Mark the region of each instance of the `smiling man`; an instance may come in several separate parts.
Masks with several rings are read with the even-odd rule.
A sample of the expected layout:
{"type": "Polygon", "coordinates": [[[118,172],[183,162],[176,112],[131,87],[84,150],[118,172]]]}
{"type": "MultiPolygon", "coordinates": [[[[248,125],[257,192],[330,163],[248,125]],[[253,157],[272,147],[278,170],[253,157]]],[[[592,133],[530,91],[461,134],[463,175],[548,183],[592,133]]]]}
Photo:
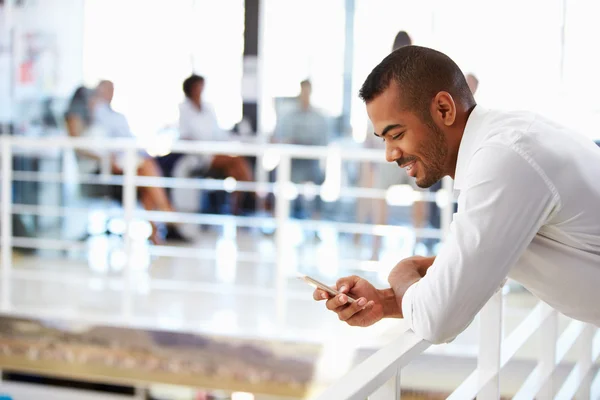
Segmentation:
{"type": "Polygon", "coordinates": [[[477,105],[461,70],[448,56],[431,49],[409,45],[396,51],[383,60],[368,76],[360,92],[377,135],[385,142],[387,160],[404,168],[420,187],[427,188],[447,175],[455,179],[455,188],[460,192],[458,209],[438,256],[429,258],[415,257],[400,261],[389,275],[390,288],[379,290],[363,279],[355,276],[340,279],[335,286],[343,293],[333,298],[323,291],[317,289],[313,295],[316,300],[326,300],[327,307],[352,326],[368,326],[386,317],[405,318],[416,334],[433,343],[449,342],[466,328],[492,295],[499,289],[507,277],[513,278],[542,300],[568,316],[600,326],[600,187],[596,184],[600,171],[600,150],[592,141],[537,115],[527,112],[502,112],[485,109],[477,105]],[[349,305],[348,294],[359,300],[349,305]]]}

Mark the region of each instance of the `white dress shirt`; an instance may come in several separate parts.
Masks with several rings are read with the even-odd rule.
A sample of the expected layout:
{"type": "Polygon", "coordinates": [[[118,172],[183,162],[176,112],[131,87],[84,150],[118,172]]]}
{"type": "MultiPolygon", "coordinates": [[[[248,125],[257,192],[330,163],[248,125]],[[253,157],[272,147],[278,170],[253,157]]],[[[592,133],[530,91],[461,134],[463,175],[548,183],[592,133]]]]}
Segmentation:
{"type": "MultiPolygon", "coordinates": [[[[113,110],[109,104],[105,102],[100,102],[94,107],[93,114],[93,123],[87,135],[91,137],[104,138],[133,138],[134,136],[131,130],[126,117],[122,114],[113,110]]],[[[115,157],[114,161],[119,168],[123,169],[125,162],[125,153],[121,151],[112,152],[115,157]]],[[[136,153],[136,167],[140,167],[144,159],[148,154],[141,150],[136,153]]],[[[103,158],[104,153],[100,151],[90,150],[103,158]]]]}
{"type": "Polygon", "coordinates": [[[441,250],[425,277],[408,289],[402,301],[403,316],[416,334],[433,343],[449,342],[466,328],[507,277],[516,280],[539,298],[567,316],[600,326],[600,150],[591,140],[532,113],[508,113],[486,110],[477,105],[469,117],[459,149],[454,188],[460,191],[458,209],[441,250]]]}
{"type": "MultiPolygon", "coordinates": [[[[198,108],[192,101],[186,98],[179,108],[180,112],[179,119],[180,140],[209,141],[221,141],[229,139],[227,133],[219,127],[215,112],[211,105],[202,102],[202,107],[198,108]]],[[[208,169],[212,162],[213,156],[209,154],[202,154],[193,156],[204,168],[208,169]]]]}

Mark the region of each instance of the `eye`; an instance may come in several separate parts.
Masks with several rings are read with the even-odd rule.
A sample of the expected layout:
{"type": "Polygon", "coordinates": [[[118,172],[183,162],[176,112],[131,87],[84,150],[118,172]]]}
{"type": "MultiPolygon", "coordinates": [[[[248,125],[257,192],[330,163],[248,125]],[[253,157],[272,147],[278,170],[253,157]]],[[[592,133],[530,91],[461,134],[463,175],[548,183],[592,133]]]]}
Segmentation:
{"type": "Polygon", "coordinates": [[[396,140],[400,138],[404,135],[406,131],[403,131],[398,134],[392,137],[392,140],[396,140]]]}
{"type": "MultiPolygon", "coordinates": [[[[403,131],[393,136],[389,136],[389,139],[392,140],[396,140],[401,138],[406,132],[407,131],[403,131]]],[[[383,142],[384,141],[385,142],[385,136],[381,138],[383,142]]]]}

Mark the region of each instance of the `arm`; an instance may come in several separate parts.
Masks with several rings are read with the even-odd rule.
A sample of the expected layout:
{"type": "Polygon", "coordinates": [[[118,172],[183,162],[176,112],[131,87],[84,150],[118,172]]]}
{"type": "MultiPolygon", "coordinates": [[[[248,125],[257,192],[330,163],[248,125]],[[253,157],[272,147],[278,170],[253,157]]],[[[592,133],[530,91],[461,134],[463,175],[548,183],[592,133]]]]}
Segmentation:
{"type": "MultiPolygon", "coordinates": [[[[369,326],[384,318],[402,318],[401,306],[397,296],[391,288],[383,289],[377,289],[367,281],[357,276],[351,276],[338,279],[336,286],[342,294],[335,297],[320,289],[316,289],[313,293],[313,298],[318,301],[327,300],[326,307],[338,314],[339,319],[352,326],[369,326]],[[357,301],[348,305],[347,294],[352,295],[357,301]]],[[[409,276],[417,280],[424,276],[427,270],[432,264],[436,257],[424,257],[416,256],[402,260],[392,271],[397,271],[403,276],[409,276]]]]}
{"type": "Polygon", "coordinates": [[[292,124],[293,122],[291,114],[284,114],[277,122],[272,139],[272,143],[290,143],[291,141],[290,139],[292,135],[292,124]]]}
{"type": "Polygon", "coordinates": [[[402,309],[402,314],[416,334],[433,343],[449,342],[467,327],[479,311],[499,288],[512,267],[524,252],[535,235],[551,213],[559,204],[558,196],[539,171],[514,150],[502,147],[485,147],[475,154],[468,172],[466,187],[462,190],[461,209],[455,217],[444,245],[431,267],[423,278],[417,279],[408,287],[399,280],[393,282],[392,288],[402,309]]]}
{"type": "MultiPolygon", "coordinates": [[[[81,137],[85,129],[85,125],[81,118],[74,114],[70,114],[66,116],[66,124],[67,132],[70,137],[81,137]]],[[[100,155],[91,151],[83,149],[75,149],[75,153],[80,156],[98,161],[102,159],[100,155]]]]}
{"type": "Polygon", "coordinates": [[[182,104],[179,109],[179,138],[183,140],[195,139],[194,130],[191,121],[192,116],[189,109],[184,105],[182,104]]]}

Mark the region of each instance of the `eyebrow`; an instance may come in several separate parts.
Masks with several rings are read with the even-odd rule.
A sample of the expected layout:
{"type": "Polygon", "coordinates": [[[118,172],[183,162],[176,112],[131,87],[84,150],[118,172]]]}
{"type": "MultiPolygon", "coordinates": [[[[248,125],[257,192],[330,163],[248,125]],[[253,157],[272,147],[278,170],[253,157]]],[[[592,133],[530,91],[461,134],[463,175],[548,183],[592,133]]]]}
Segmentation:
{"type": "Polygon", "coordinates": [[[402,124],[393,124],[385,127],[382,132],[381,135],[379,135],[375,132],[373,132],[374,135],[378,137],[385,137],[388,132],[393,129],[399,128],[405,126],[402,124]]]}

